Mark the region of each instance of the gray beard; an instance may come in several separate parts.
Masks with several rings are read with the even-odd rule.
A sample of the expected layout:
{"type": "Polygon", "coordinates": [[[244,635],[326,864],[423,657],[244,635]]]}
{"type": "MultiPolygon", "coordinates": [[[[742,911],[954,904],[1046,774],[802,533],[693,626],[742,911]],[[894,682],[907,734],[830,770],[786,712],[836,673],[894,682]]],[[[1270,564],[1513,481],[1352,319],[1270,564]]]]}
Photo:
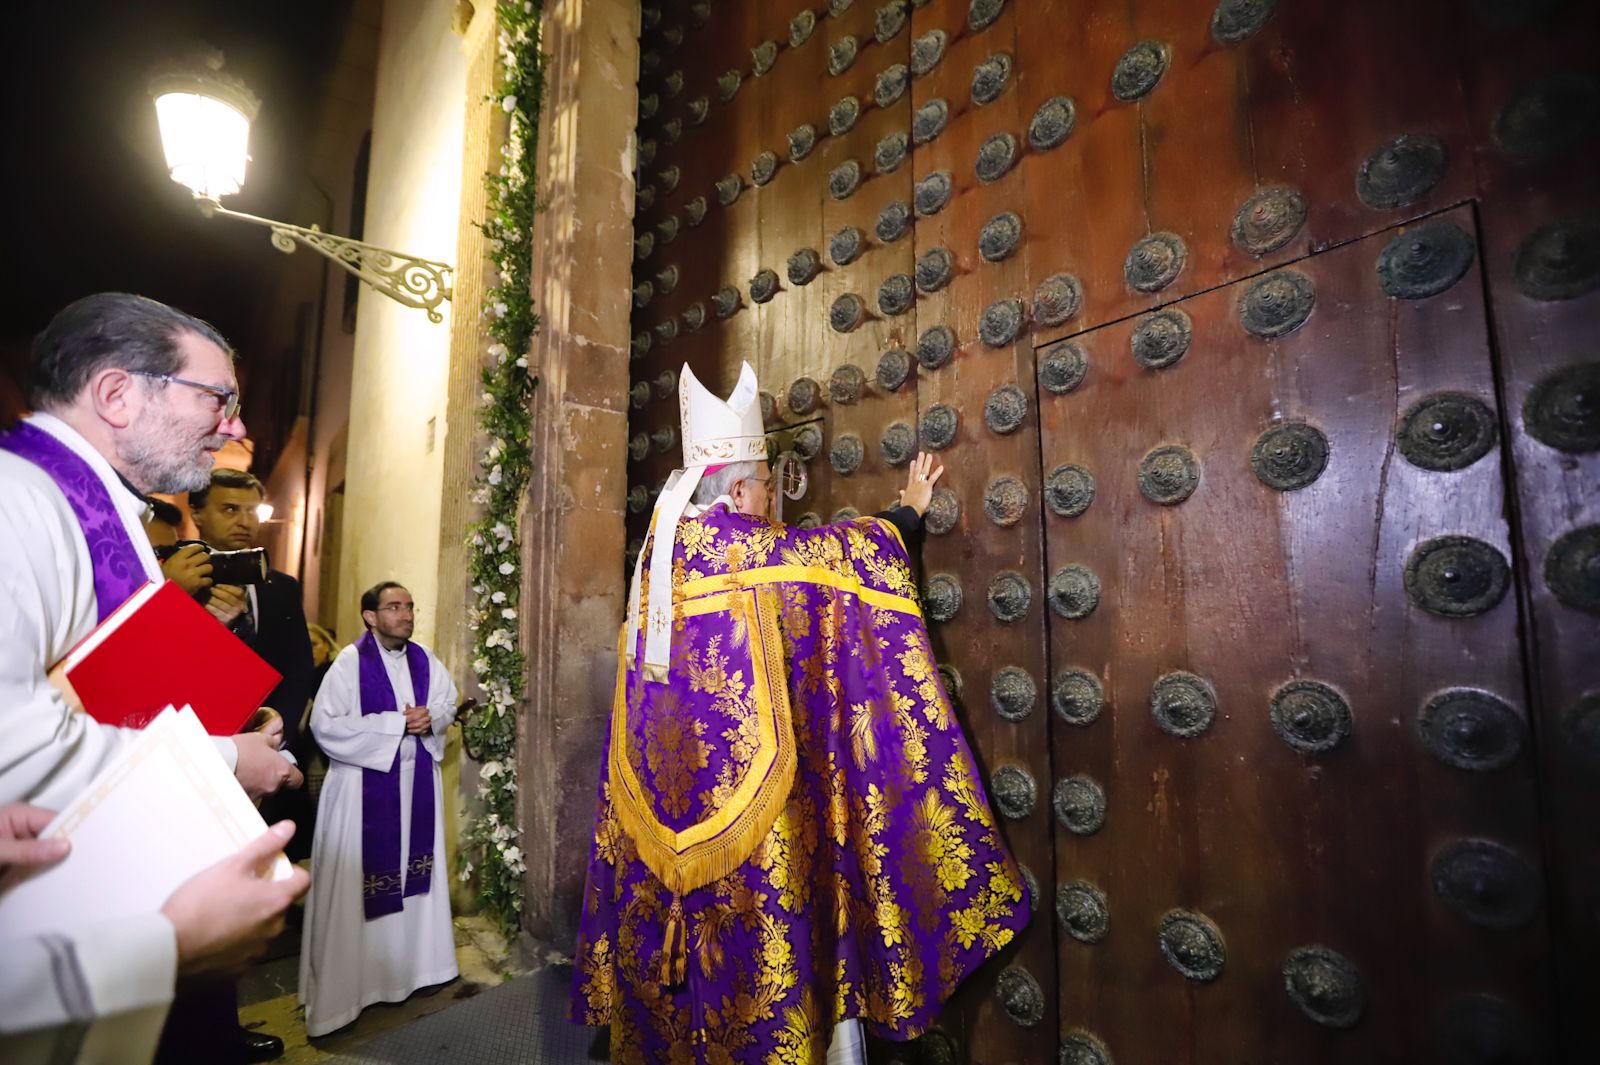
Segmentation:
{"type": "Polygon", "coordinates": [[[131,440],[119,447],[120,456],[134,483],[147,493],[178,494],[205,489],[209,486],[212,463],[203,451],[203,458],[187,457],[174,451],[170,445],[171,434],[155,431],[140,439],[131,440]]]}

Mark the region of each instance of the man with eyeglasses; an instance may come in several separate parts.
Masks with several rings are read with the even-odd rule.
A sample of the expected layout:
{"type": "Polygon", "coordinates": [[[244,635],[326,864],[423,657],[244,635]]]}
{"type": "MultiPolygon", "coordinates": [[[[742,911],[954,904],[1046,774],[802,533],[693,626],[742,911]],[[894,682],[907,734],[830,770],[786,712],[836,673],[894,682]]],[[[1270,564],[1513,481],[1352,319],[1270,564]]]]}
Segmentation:
{"type": "MultiPolygon", "coordinates": [[[[103,293],[77,300],[56,315],[34,342],[29,398],[35,412],[0,436],[0,676],[0,806],[24,802],[36,809],[57,809],[85,788],[135,735],[72,711],[46,672],[141,585],[164,578],[143,527],[152,494],[184,492],[207,485],[216,450],[243,435],[232,349],[209,324],[158,302],[123,293],[103,293]]],[[[61,998],[62,1021],[101,1016],[112,1002],[139,1000],[148,1007],[138,1025],[102,1038],[122,1041],[124,1061],[144,1060],[173,993],[174,974],[188,968],[183,921],[152,914],[150,928],[103,929],[75,944],[53,970],[58,980],[79,953],[96,957],[73,986],[89,992],[61,998]]],[[[254,733],[217,740],[217,749],[252,798],[299,784],[300,774],[268,735],[254,733]]],[[[241,915],[236,927],[205,929],[251,951],[265,947],[263,914],[241,915]]],[[[209,1045],[208,1061],[238,1061],[236,1046],[209,1045]]],[[[283,894],[275,912],[279,917],[293,895],[283,894]]],[[[220,1016],[237,1033],[236,1017],[220,1016]]]]}
{"type": "Polygon", "coordinates": [[[315,697],[309,726],[330,763],[319,797],[312,863],[317,885],[307,900],[298,985],[308,1036],[317,1037],[352,1023],[370,1003],[401,1001],[419,989],[451,981],[458,976],[446,872],[434,868],[445,852],[441,763],[448,729],[456,715],[457,689],[442,662],[413,638],[416,610],[411,593],[397,582],[383,581],[361,595],[365,633],[336,657],[315,697]]]}

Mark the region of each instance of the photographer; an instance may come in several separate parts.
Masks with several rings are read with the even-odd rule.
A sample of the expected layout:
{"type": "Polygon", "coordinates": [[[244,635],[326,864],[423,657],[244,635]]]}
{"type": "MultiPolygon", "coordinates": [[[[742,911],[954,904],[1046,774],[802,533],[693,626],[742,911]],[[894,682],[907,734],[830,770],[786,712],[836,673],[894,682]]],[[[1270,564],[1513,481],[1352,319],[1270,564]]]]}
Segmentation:
{"type": "MultiPolygon", "coordinates": [[[[184,542],[162,565],[169,578],[184,583],[178,572],[187,571],[203,581],[195,597],[283,677],[265,701],[282,715],[282,747],[303,759],[299,733],[301,720],[314,691],[314,667],[299,583],[293,577],[268,568],[262,551],[254,545],[259,528],[258,508],[264,497],[264,485],[251,473],[228,468],[214,468],[206,488],[188,493],[191,514],[203,543],[184,542]]],[[[286,849],[292,861],[308,856],[314,822],[307,792],[301,790],[270,798],[262,804],[262,814],[270,822],[286,817],[297,823],[296,837],[286,849]]],[[[267,1061],[281,1055],[284,1046],[278,1036],[240,1029],[238,1038],[244,1045],[246,1062],[267,1061]]]]}

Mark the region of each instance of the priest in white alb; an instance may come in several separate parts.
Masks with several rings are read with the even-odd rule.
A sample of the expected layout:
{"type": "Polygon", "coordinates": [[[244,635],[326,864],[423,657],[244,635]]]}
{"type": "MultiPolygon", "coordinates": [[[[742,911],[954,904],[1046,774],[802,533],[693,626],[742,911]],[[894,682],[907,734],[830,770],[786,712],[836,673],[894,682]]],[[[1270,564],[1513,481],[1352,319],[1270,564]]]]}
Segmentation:
{"type": "Polygon", "coordinates": [[[446,875],[436,867],[444,854],[443,797],[439,764],[444,754],[446,733],[456,714],[457,689],[439,658],[412,638],[415,610],[411,594],[400,584],[384,581],[363,594],[361,604],[366,633],[336,658],[315,697],[309,726],[330,762],[320,796],[311,862],[314,884],[305,909],[299,987],[308,1036],[317,1037],[347,1025],[369,1004],[402,1001],[417,990],[458,977],[446,875]]]}

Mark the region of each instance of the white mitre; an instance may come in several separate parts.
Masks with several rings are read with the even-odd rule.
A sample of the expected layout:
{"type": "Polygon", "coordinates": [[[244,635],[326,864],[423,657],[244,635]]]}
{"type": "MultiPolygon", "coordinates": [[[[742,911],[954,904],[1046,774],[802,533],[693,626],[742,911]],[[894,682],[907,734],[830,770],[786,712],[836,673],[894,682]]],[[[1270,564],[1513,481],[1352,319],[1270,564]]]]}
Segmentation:
{"type": "MultiPolygon", "coordinates": [[[[692,496],[707,467],[749,461],[766,461],[767,447],[756,374],[746,361],[733,391],[725,401],[705,388],[685,363],[679,381],[680,418],[683,464],[668,480],[656,502],[651,521],[651,535],[656,539],[651,551],[650,587],[654,594],[647,606],[644,672],[645,679],[664,683],[670,658],[672,569],[678,523],[691,505],[692,496]]],[[[644,550],[635,564],[629,602],[625,654],[633,656],[641,620],[641,584],[644,550]]]]}

